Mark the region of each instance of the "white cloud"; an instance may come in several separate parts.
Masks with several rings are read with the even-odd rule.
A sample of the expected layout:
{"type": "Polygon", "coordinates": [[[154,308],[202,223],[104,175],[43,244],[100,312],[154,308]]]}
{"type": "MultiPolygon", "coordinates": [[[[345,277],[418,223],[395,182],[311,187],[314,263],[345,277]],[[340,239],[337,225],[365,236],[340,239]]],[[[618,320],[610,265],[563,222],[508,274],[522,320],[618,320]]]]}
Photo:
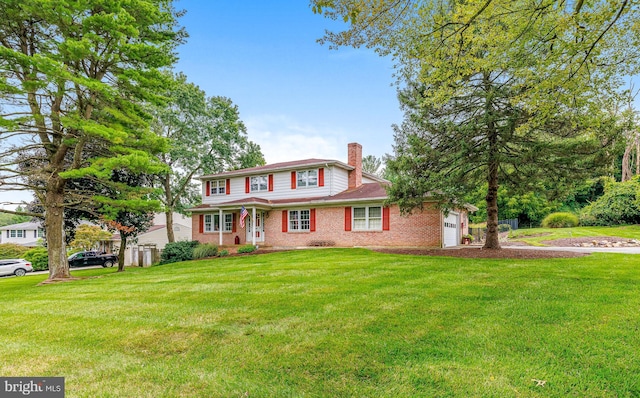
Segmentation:
{"type": "Polygon", "coordinates": [[[251,117],[245,120],[249,139],[259,144],[268,164],[289,161],[312,158],[347,161],[347,144],[349,140],[346,132],[326,127],[319,128],[302,124],[286,116],[262,115],[255,117],[251,117]]]}

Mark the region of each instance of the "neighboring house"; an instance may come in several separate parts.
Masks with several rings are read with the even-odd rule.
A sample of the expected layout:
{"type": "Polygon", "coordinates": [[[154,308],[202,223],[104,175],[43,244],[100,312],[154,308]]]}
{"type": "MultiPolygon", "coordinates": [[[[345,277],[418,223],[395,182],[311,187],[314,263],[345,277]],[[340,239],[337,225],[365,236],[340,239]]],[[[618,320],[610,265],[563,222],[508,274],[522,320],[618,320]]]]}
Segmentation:
{"type": "Polygon", "coordinates": [[[348,160],[346,164],[336,160],[311,159],[281,163],[201,176],[203,204],[192,209],[193,240],[221,245],[243,244],[247,243],[278,247],[337,246],[342,247],[365,246],[426,247],[446,247],[459,245],[468,225],[467,209],[458,209],[446,215],[426,199],[423,211],[416,210],[412,215],[402,216],[397,205],[384,206],[388,181],[362,171],[362,146],[352,142],[348,147],[348,160]],[[243,220],[245,225],[241,227],[241,212],[244,207],[248,213],[243,220]]]}
{"type": "Polygon", "coordinates": [[[44,230],[40,222],[25,222],[21,223],[0,227],[0,243],[12,243],[28,247],[36,247],[41,245],[41,240],[44,239],[44,230]]]}
{"type": "MultiPolygon", "coordinates": [[[[137,264],[139,252],[152,249],[157,249],[162,250],[168,242],[166,220],[166,215],[163,213],[159,213],[154,216],[153,224],[147,231],[138,235],[136,243],[128,244],[128,248],[125,255],[125,265],[137,264]]],[[[173,225],[174,237],[176,241],[191,240],[192,234],[191,219],[177,213],[173,213],[173,225]]],[[[113,246],[119,246],[120,242],[120,237],[117,232],[113,237],[113,246]]],[[[114,247],[114,252],[118,251],[114,247]]]]}

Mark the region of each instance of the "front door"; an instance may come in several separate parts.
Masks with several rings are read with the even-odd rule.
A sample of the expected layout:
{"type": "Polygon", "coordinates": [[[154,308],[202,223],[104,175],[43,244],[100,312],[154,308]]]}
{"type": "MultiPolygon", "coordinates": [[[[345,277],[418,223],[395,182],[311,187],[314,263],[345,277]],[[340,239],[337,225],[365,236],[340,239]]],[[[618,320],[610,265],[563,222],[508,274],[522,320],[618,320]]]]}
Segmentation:
{"type": "MultiPolygon", "coordinates": [[[[263,224],[264,218],[264,213],[260,211],[256,211],[256,227],[255,242],[264,242],[264,228],[263,224]]],[[[247,243],[252,243],[252,224],[251,215],[247,216],[245,221],[247,226],[246,231],[246,239],[247,243]]]]}

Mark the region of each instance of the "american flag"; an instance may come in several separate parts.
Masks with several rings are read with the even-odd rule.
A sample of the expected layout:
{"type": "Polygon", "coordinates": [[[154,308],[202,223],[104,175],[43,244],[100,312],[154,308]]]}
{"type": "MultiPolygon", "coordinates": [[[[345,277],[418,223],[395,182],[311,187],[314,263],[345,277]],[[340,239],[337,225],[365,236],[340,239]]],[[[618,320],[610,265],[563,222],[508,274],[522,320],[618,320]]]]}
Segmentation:
{"type": "Polygon", "coordinates": [[[248,211],[246,210],[244,206],[242,206],[240,214],[240,227],[243,228],[245,227],[245,223],[244,221],[245,219],[248,215],[248,211]]]}

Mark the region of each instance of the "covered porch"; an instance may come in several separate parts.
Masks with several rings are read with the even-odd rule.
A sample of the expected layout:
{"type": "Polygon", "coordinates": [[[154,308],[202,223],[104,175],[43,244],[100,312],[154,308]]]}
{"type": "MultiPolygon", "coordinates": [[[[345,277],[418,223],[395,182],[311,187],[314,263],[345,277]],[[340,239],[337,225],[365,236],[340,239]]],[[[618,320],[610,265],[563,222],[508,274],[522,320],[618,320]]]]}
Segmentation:
{"type": "Polygon", "coordinates": [[[214,243],[221,247],[244,242],[256,246],[265,241],[265,219],[269,217],[271,205],[260,199],[255,199],[241,202],[233,202],[216,205],[201,205],[191,210],[194,223],[195,225],[197,220],[197,230],[201,236],[208,236],[215,239],[206,239],[210,243],[214,243]],[[230,240],[229,234],[233,235],[233,241],[230,240]]]}

